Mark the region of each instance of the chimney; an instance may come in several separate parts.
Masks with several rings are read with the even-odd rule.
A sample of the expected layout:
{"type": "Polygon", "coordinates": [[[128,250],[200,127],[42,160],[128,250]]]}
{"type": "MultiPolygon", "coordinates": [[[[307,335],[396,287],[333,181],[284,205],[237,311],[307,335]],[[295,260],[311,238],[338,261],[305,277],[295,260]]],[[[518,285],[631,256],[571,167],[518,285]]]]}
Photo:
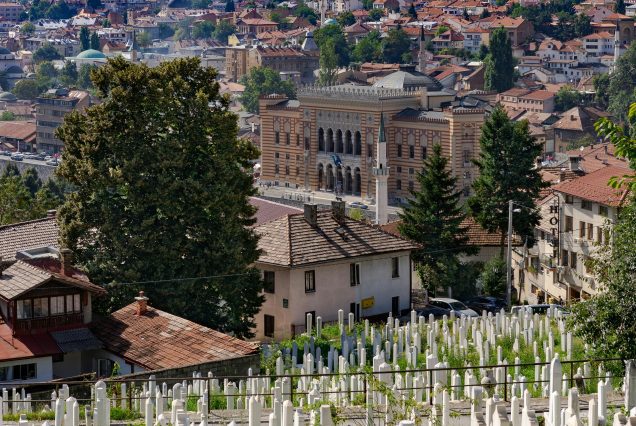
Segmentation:
{"type": "Polygon", "coordinates": [[[67,276],[72,276],[73,253],[70,249],[66,248],[62,248],[60,251],[60,274],[67,276]]]}
{"type": "Polygon", "coordinates": [[[563,170],[562,169],[559,173],[559,182],[561,183],[565,181],[565,171],[563,170]]]}
{"type": "Polygon", "coordinates": [[[309,203],[305,203],[304,206],[304,217],[307,222],[308,223],[312,226],[317,226],[317,204],[309,203]]]}
{"type": "Polygon", "coordinates": [[[571,156],[569,159],[569,169],[572,171],[578,171],[579,169],[579,157],[577,156],[571,156]]]}
{"type": "Polygon", "coordinates": [[[146,297],[144,291],[140,291],[138,297],[134,297],[137,302],[137,307],[135,315],[139,316],[145,314],[147,310],[147,305],[148,297],[146,297]]]}
{"type": "Polygon", "coordinates": [[[49,218],[55,218],[56,216],[56,210],[48,210],[47,213],[46,217],[49,218]]]}
{"type": "Polygon", "coordinates": [[[339,223],[343,223],[345,220],[345,202],[340,199],[331,202],[332,206],[332,215],[335,220],[339,223]]]}
{"type": "Polygon", "coordinates": [[[608,152],[608,145],[606,144],[603,145],[604,151],[604,152],[607,156],[608,152]]]}

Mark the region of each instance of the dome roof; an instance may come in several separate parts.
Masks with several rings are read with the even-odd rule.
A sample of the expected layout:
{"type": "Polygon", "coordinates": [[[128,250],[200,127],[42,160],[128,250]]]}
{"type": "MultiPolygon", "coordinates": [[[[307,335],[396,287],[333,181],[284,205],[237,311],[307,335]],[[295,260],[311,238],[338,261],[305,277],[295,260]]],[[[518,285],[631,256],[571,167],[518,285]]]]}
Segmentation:
{"type": "Polygon", "coordinates": [[[22,74],[23,72],[22,68],[16,65],[14,65],[10,67],[5,71],[8,74],[22,74]]]}
{"type": "Polygon", "coordinates": [[[11,54],[12,52],[6,48],[4,47],[0,47],[0,55],[4,55],[11,54]]]}
{"type": "Polygon", "coordinates": [[[331,18],[327,19],[326,19],[323,25],[323,26],[337,24],[337,21],[335,19],[331,18]]]}
{"type": "Polygon", "coordinates": [[[92,49],[88,49],[84,51],[83,51],[77,55],[77,58],[82,59],[106,59],[106,56],[101,52],[97,50],[92,49]]]}
{"type": "Polygon", "coordinates": [[[409,90],[425,87],[430,91],[438,91],[443,89],[442,84],[437,80],[435,78],[419,72],[397,71],[380,79],[373,84],[374,87],[379,87],[396,89],[409,90]]]}
{"type": "Polygon", "coordinates": [[[0,95],[0,100],[3,101],[12,102],[17,101],[17,97],[13,94],[9,92],[1,92],[0,95]]]}

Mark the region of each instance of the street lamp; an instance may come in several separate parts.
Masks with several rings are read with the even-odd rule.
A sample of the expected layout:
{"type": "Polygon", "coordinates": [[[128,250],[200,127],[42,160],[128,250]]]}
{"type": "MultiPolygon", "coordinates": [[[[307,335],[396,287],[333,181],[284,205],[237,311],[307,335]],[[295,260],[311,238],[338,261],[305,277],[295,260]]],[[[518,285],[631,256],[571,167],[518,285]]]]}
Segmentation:
{"type": "Polygon", "coordinates": [[[509,200],[508,226],[507,239],[507,266],[506,271],[507,275],[506,280],[507,285],[506,298],[507,305],[510,309],[511,305],[512,277],[512,243],[513,221],[513,213],[519,212],[522,210],[518,208],[516,210],[514,207],[515,203],[511,200],[509,200]]]}

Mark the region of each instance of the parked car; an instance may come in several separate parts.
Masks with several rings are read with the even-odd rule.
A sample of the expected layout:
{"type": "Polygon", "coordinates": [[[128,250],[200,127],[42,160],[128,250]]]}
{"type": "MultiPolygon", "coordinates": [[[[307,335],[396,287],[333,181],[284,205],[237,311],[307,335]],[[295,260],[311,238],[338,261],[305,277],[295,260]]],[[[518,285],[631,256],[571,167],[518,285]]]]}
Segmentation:
{"type": "Polygon", "coordinates": [[[12,152],[7,150],[3,150],[5,151],[0,151],[0,155],[7,156],[11,156],[12,154],[12,152]]]}
{"type": "Polygon", "coordinates": [[[506,302],[502,299],[496,297],[490,296],[479,296],[471,298],[465,301],[466,306],[472,309],[478,313],[482,313],[484,311],[489,312],[494,314],[506,308],[506,302]]]}
{"type": "Polygon", "coordinates": [[[438,307],[446,309],[450,311],[454,311],[456,315],[460,316],[462,315],[472,317],[478,317],[479,315],[473,310],[469,308],[464,304],[456,299],[446,298],[435,298],[430,300],[429,304],[438,307]]]}
{"type": "Polygon", "coordinates": [[[367,205],[363,203],[358,201],[354,201],[349,204],[349,207],[353,208],[357,208],[365,210],[369,208],[368,207],[367,205]]]}
{"type": "Polygon", "coordinates": [[[26,153],[25,155],[24,153],[24,158],[27,159],[38,159],[38,154],[34,153],[26,153]]]}
{"type": "Polygon", "coordinates": [[[556,304],[533,304],[529,305],[524,305],[514,306],[510,309],[512,314],[517,314],[520,310],[524,309],[529,311],[533,314],[537,313],[538,314],[546,314],[550,306],[554,306],[562,315],[569,315],[570,311],[560,305],[556,304]]]}
{"type": "Polygon", "coordinates": [[[59,165],[59,161],[58,160],[54,158],[55,159],[51,159],[45,163],[48,165],[51,166],[57,166],[59,165]]]}
{"type": "MultiPolygon", "coordinates": [[[[444,315],[449,316],[451,310],[430,304],[421,308],[415,309],[417,317],[422,316],[428,319],[429,315],[432,313],[435,318],[442,318],[444,315]]],[[[400,318],[401,322],[405,323],[410,321],[411,317],[409,311],[409,314],[405,315],[400,318]]]]}
{"type": "Polygon", "coordinates": [[[10,158],[15,161],[23,161],[24,159],[24,155],[21,153],[13,153],[10,158]]]}

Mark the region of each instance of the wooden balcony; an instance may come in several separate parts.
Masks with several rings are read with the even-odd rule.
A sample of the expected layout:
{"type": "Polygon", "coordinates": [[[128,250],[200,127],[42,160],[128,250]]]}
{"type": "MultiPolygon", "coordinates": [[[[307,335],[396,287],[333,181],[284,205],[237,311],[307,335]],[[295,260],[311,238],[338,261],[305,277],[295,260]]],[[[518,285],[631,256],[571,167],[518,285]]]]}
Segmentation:
{"type": "Polygon", "coordinates": [[[65,326],[74,324],[81,325],[83,324],[83,313],[79,312],[69,314],[52,316],[39,318],[24,319],[16,320],[13,328],[15,334],[29,334],[65,326]]]}

